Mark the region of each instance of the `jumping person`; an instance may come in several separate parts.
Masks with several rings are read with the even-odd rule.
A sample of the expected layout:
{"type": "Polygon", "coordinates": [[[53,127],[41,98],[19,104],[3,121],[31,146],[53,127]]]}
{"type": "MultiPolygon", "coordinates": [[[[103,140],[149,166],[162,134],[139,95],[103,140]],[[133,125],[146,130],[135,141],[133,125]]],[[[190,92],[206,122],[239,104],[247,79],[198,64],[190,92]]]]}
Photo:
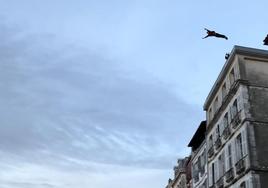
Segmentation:
{"type": "Polygon", "coordinates": [[[207,37],[206,35],[203,39],[207,38],[208,37],[212,37],[223,38],[227,40],[229,39],[224,35],[214,32],[216,31],[211,31],[205,28],[205,29],[207,32],[207,37]]]}
{"type": "Polygon", "coordinates": [[[262,45],[268,45],[268,34],[264,40],[263,39],[264,44],[262,45]]]}

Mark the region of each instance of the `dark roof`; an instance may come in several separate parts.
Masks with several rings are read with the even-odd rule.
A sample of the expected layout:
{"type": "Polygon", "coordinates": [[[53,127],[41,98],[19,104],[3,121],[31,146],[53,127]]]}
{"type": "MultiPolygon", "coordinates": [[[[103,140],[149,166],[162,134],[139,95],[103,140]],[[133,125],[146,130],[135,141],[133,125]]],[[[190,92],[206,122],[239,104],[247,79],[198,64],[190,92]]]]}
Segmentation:
{"type": "Polygon", "coordinates": [[[205,140],[206,130],[206,121],[202,121],[199,126],[191,140],[189,144],[188,143],[188,147],[192,147],[193,150],[197,149],[203,142],[205,140]]]}

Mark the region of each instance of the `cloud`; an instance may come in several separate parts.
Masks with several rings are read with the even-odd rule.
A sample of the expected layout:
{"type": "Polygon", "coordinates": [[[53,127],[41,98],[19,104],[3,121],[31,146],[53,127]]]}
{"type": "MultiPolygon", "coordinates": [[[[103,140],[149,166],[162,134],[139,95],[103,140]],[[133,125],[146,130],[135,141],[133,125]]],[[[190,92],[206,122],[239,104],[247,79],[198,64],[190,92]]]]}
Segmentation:
{"type": "MultiPolygon", "coordinates": [[[[75,46],[63,47],[50,36],[32,36],[0,24],[0,38],[2,42],[0,46],[0,99],[0,124],[0,145],[1,157],[8,166],[9,171],[2,179],[1,187],[85,187],[90,184],[90,180],[82,180],[82,178],[93,177],[94,173],[98,173],[100,167],[118,173],[128,165],[136,172],[135,177],[140,177],[137,169],[140,169],[140,173],[147,173],[151,176],[162,174],[176,156],[177,150],[185,147],[184,143],[176,143],[178,137],[185,138],[185,135],[179,135],[180,130],[186,132],[192,130],[188,126],[192,120],[187,118],[196,112],[195,108],[180,100],[166,84],[145,74],[123,69],[117,60],[75,46]],[[51,172],[57,173],[56,179],[45,179],[52,178],[51,172]],[[120,166],[120,170],[115,169],[108,166],[111,165],[120,166]],[[70,184],[59,184],[61,178],[70,184]],[[83,173],[81,177],[75,176],[76,172],[83,173]],[[15,171],[13,164],[19,165],[15,171]],[[68,179],[74,175],[73,182],[68,179]],[[65,174],[64,169],[68,169],[69,173],[65,174]]],[[[96,186],[97,186],[99,180],[95,180],[96,186]]],[[[99,182],[103,186],[108,184],[99,182]]],[[[124,183],[117,183],[119,187],[124,183]]],[[[0,169],[0,174],[5,174],[0,169]]],[[[101,175],[97,177],[101,179],[101,175]]]]}

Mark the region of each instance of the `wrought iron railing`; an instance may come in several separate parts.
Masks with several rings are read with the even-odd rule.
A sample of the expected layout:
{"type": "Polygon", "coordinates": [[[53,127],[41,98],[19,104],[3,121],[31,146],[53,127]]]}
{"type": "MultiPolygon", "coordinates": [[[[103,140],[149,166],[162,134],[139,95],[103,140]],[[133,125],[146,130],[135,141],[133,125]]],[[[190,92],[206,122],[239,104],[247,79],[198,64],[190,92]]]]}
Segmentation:
{"type": "Polygon", "coordinates": [[[211,158],[214,154],[214,148],[215,147],[211,146],[208,151],[208,158],[211,158]]]}
{"type": "Polygon", "coordinates": [[[222,135],[225,140],[230,136],[231,132],[229,126],[227,126],[224,130],[222,134],[222,135]]]}
{"type": "Polygon", "coordinates": [[[245,162],[244,158],[240,159],[235,165],[236,169],[236,173],[239,174],[241,174],[245,169],[245,162]]]}
{"type": "Polygon", "coordinates": [[[234,172],[233,168],[230,168],[225,174],[225,179],[227,183],[231,182],[233,180],[234,176],[234,172]]]}
{"type": "Polygon", "coordinates": [[[216,150],[219,149],[222,143],[221,141],[221,137],[219,135],[217,139],[215,142],[215,148],[216,150]]]}

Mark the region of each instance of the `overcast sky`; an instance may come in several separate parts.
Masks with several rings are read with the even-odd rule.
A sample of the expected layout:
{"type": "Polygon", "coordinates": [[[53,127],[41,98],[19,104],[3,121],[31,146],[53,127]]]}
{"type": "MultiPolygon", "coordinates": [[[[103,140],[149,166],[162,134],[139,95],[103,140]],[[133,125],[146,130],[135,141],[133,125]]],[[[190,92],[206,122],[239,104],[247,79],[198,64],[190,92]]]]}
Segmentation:
{"type": "Polygon", "coordinates": [[[263,48],[262,41],[268,32],[267,19],[267,3],[263,1],[217,1],[207,0],[203,1],[157,0],[100,0],[96,1],[86,0],[24,0],[0,0],[0,188],[163,188],[171,174],[177,158],[187,156],[190,151],[187,145],[199,124],[205,117],[202,106],[207,95],[225,61],[224,57],[225,53],[231,51],[234,45],[263,48]],[[228,36],[229,40],[211,38],[201,39],[205,34],[204,27],[213,29],[228,36]]]}

